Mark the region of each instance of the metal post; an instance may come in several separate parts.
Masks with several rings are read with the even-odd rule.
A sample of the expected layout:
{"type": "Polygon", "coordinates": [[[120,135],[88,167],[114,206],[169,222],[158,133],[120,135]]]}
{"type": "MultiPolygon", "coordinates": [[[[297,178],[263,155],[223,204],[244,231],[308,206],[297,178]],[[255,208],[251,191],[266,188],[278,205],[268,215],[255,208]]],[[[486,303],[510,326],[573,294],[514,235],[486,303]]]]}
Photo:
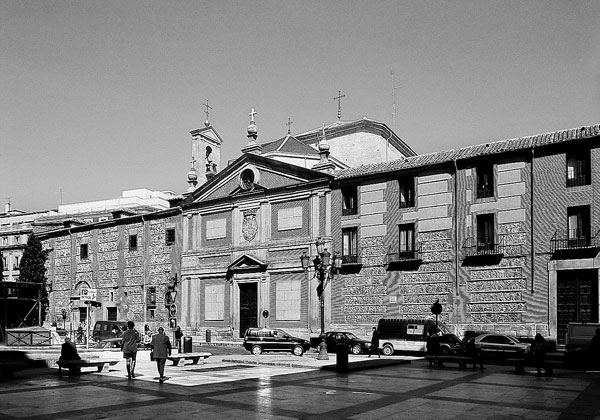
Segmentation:
{"type": "Polygon", "coordinates": [[[89,331],[90,325],[90,301],[87,301],[86,327],[86,331],[87,330],[85,339],[86,345],[86,349],[89,349],[89,337],[90,329],[89,331]]]}
{"type": "Polygon", "coordinates": [[[322,286],[322,288],[320,298],[320,318],[321,330],[321,334],[325,334],[324,310],[324,274],[322,268],[320,274],[320,279],[322,286]]]}

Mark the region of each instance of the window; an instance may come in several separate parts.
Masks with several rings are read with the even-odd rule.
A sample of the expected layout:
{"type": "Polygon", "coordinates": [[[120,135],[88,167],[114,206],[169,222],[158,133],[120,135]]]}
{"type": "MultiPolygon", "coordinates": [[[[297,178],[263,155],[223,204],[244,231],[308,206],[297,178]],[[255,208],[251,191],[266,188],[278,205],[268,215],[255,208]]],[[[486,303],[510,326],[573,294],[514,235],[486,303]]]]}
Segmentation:
{"type": "Polygon", "coordinates": [[[494,251],[494,215],[492,214],[477,215],[477,252],[494,251]]]}
{"type": "Polygon", "coordinates": [[[568,153],[566,157],[567,163],[567,175],[566,183],[567,187],[571,187],[584,185],[588,185],[591,183],[590,168],[591,167],[590,160],[590,152],[588,149],[587,151],[574,153],[568,153]]]}
{"type": "Polygon", "coordinates": [[[414,193],[415,193],[414,186],[414,177],[407,177],[399,180],[399,192],[400,208],[410,208],[415,206],[415,202],[414,193]]]}
{"type": "Polygon", "coordinates": [[[477,184],[477,190],[476,194],[477,198],[481,198],[494,197],[494,188],[493,167],[492,163],[483,165],[477,166],[476,170],[477,184]]]}
{"type": "Polygon", "coordinates": [[[342,212],[343,216],[349,215],[353,215],[357,214],[357,186],[353,186],[349,187],[342,188],[343,205],[342,212]]]}
{"type": "Polygon", "coordinates": [[[357,228],[348,228],[346,229],[342,229],[342,263],[358,263],[357,234],[357,228]]]}
{"type": "Polygon", "coordinates": [[[14,256],[14,259],[13,270],[18,270],[19,268],[19,256],[14,256]]]}
{"type": "Polygon", "coordinates": [[[415,239],[414,224],[408,224],[404,225],[399,225],[399,259],[413,259],[415,256],[415,239]]]}
{"type": "Polygon", "coordinates": [[[590,225],[590,206],[579,206],[575,207],[570,207],[567,209],[568,239],[570,247],[574,247],[589,246],[590,240],[590,234],[591,230],[590,225]]]}
{"type": "Polygon", "coordinates": [[[20,244],[20,236],[15,236],[15,244],[20,244]]]}
{"type": "Polygon", "coordinates": [[[8,270],[8,259],[5,255],[3,258],[2,256],[4,270],[8,270]]]}
{"type": "Polygon", "coordinates": [[[156,307],[156,288],[155,286],[151,286],[147,288],[147,290],[146,299],[148,308],[149,307],[156,307]]]}
{"type": "Polygon", "coordinates": [[[107,320],[110,321],[117,321],[117,308],[115,307],[107,307],[107,320]]]}
{"type": "Polygon", "coordinates": [[[175,229],[173,228],[168,228],[166,231],[165,238],[166,236],[166,245],[171,245],[175,243],[175,229]]]}
{"type": "Polygon", "coordinates": [[[88,244],[81,244],[80,247],[80,259],[88,259],[88,244]]]}
{"type": "Polygon", "coordinates": [[[138,246],[137,241],[137,235],[135,234],[129,236],[129,251],[136,251],[138,246]]]}

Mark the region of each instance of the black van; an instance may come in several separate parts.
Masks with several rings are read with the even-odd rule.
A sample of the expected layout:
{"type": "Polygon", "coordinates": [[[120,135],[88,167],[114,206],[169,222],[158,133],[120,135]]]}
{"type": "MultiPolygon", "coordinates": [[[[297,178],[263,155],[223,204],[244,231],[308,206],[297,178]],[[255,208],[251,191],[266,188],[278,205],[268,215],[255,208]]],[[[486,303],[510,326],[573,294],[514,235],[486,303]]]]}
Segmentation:
{"type": "MultiPolygon", "coordinates": [[[[378,323],[379,341],[383,354],[387,356],[393,355],[394,351],[425,352],[428,329],[431,326],[435,327],[436,323],[434,320],[414,319],[381,318],[378,323]]],[[[438,323],[439,332],[443,334],[451,333],[444,324],[438,323]]]]}
{"type": "Polygon", "coordinates": [[[127,328],[127,321],[97,321],[94,326],[92,336],[95,341],[99,341],[112,338],[120,337],[127,328]]]}

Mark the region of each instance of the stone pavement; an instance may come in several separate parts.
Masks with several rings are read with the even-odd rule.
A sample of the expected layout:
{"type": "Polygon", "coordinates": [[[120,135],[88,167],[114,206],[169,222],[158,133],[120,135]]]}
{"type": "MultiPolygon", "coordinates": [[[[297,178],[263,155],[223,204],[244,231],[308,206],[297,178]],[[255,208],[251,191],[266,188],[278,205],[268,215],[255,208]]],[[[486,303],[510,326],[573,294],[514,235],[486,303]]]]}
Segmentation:
{"type": "MultiPolygon", "coordinates": [[[[259,356],[267,365],[256,364],[257,356],[239,355],[210,357],[205,364],[173,366],[168,362],[165,373],[171,378],[162,384],[158,383],[155,365],[147,359],[147,352],[139,352],[138,379],[127,380],[124,362],[120,362],[107,373],[85,372],[80,376],[57,375],[55,369],[32,369],[16,373],[13,380],[0,381],[0,419],[146,419],[150,418],[205,419],[394,419],[600,419],[600,374],[560,370],[552,377],[536,377],[532,372],[516,376],[512,367],[490,366],[484,371],[458,368],[430,369],[427,362],[417,359],[408,364],[377,367],[378,359],[368,359],[364,356],[351,356],[351,362],[367,359],[372,368],[343,374],[317,369],[315,363],[325,363],[308,354],[301,358],[271,353],[259,356]],[[289,358],[302,359],[305,366],[286,366],[289,358]]],[[[108,357],[120,357],[120,353],[111,353],[108,357]]]]}

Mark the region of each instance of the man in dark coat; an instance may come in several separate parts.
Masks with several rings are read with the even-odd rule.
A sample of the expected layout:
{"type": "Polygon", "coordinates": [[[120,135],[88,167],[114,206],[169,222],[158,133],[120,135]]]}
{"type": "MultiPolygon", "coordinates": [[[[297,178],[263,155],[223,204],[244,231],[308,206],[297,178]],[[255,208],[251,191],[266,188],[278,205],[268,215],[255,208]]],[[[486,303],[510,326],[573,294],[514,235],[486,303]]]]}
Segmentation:
{"type": "Polygon", "coordinates": [[[379,339],[379,334],[376,327],[373,327],[372,332],[371,344],[368,358],[369,357],[376,351],[379,358],[380,358],[379,339]]]}
{"type": "Polygon", "coordinates": [[[152,338],[151,346],[153,353],[154,360],[156,361],[159,375],[159,382],[161,383],[165,381],[164,372],[164,367],[166,362],[166,358],[171,355],[172,347],[168,336],[164,334],[164,328],[159,326],[158,330],[158,334],[154,335],[152,338]]]}

